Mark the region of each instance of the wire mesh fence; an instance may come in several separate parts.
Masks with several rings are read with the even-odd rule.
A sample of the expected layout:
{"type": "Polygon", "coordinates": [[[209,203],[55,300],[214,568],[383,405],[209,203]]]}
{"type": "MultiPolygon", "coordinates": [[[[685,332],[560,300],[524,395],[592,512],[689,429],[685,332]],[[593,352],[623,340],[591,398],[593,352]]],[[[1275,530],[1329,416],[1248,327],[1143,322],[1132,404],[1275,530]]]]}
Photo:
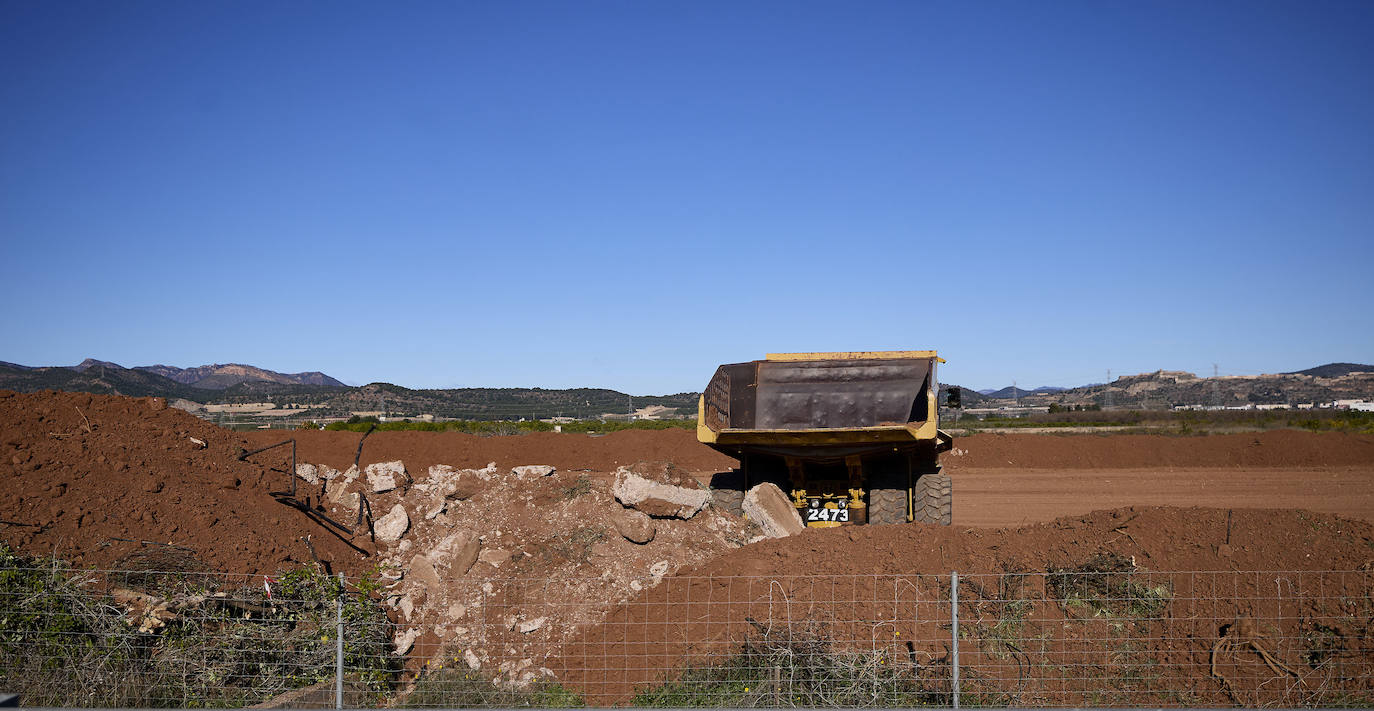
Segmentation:
{"type": "Polygon", "coordinates": [[[222,575],[196,571],[81,571],[52,566],[0,565],[0,692],[18,692],[25,706],[149,707],[524,706],[906,707],[1261,706],[1314,707],[1374,705],[1374,575],[1369,571],[1147,571],[1118,556],[1103,555],[1071,568],[974,574],[654,577],[630,581],[608,596],[605,579],[431,580],[421,600],[399,574],[347,579],[306,570],[275,576],[222,575]]]}

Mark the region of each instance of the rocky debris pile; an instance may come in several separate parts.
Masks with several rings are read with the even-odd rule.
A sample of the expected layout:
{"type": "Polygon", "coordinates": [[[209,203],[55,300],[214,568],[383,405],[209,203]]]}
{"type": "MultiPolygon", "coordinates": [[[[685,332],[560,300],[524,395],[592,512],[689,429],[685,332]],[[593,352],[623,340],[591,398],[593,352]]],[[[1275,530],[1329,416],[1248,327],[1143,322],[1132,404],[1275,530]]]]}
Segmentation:
{"type": "Polygon", "coordinates": [[[315,475],[325,484],[334,519],[355,517],[359,494],[365,495],[372,510],[382,514],[374,524],[383,578],[388,581],[385,600],[399,626],[394,649],[417,664],[442,653],[506,684],[521,685],[552,676],[544,662],[564,639],[598,620],[612,606],[656,584],[675,569],[701,564],[758,536],[756,527],[744,519],[709,508],[710,493],[689,474],[668,462],[643,463],[619,468],[614,479],[540,465],[470,468],[434,464],[422,475],[411,475],[402,461],[390,461],[340,473],[316,464],[315,475]]]}

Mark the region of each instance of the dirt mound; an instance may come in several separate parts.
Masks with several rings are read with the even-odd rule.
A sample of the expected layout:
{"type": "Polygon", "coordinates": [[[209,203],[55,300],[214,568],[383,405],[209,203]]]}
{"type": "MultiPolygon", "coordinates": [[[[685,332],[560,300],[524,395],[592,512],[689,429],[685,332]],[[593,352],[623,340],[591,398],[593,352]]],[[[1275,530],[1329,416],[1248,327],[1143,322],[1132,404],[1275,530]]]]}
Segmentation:
{"type": "MultiPolygon", "coordinates": [[[[463,468],[477,468],[492,462],[503,468],[532,464],[551,464],[562,470],[614,472],[617,467],[641,461],[667,461],[687,470],[699,472],[729,470],[736,462],[697,442],[694,431],[679,429],[663,430],[629,430],[602,435],[568,434],[547,432],[489,437],[453,432],[381,431],[367,437],[360,464],[401,459],[417,471],[425,471],[434,464],[445,464],[463,468]]],[[[296,431],[287,435],[297,438],[300,460],[345,469],[353,463],[360,435],[354,432],[316,431],[296,431]]],[[[260,446],[284,439],[281,431],[243,433],[260,446]]]]}
{"type": "MultiPolygon", "coordinates": [[[[1160,649],[1134,650],[1140,664],[1165,675],[1181,669],[1182,678],[1162,679],[1160,689],[1187,689],[1213,704],[1233,704],[1219,681],[1198,682],[1197,676],[1220,632],[1218,625],[1261,612],[1256,605],[1282,606],[1284,595],[1307,600],[1308,609],[1274,612],[1274,638],[1300,640],[1317,620],[1351,615],[1341,600],[1362,602],[1369,593],[1370,573],[1334,574],[1302,571],[1369,570],[1374,563],[1374,525],[1325,515],[1289,510],[1126,508],[1017,529],[962,530],[920,525],[810,529],[799,536],[747,546],[665,580],[611,611],[601,624],[584,630],[562,647],[559,660],[550,665],[562,682],[586,694],[589,706],[626,703],[637,690],[661,681],[663,670],[725,660],[747,640],[776,634],[779,629],[820,631],[841,645],[890,652],[885,658],[929,665],[948,657],[949,571],[958,570],[967,581],[971,635],[991,635],[986,605],[1007,605],[1007,573],[1062,571],[1088,570],[1103,559],[1140,577],[1119,595],[1163,606],[1138,619],[1092,613],[1079,638],[1065,630],[1079,612],[1053,603],[1055,574],[1037,575],[1042,589],[1023,596],[1033,612],[1021,614],[1018,624],[1043,623],[1041,653],[1058,655],[1053,663],[1088,669],[1102,660],[1101,635],[1124,634],[1109,625],[1136,625],[1141,638],[1162,640],[1160,649]],[[1153,571],[1285,571],[1278,575],[1214,573],[1149,574],[1153,571]]],[[[1028,627],[990,652],[982,638],[967,645],[965,660],[974,671],[1011,667],[1014,688],[1017,667],[1005,645],[1035,640],[1028,627]]],[[[1048,695],[1020,698],[1033,704],[1071,705],[1085,697],[1072,695],[1062,679],[1050,678],[1048,695]]]]}
{"type": "Polygon", "coordinates": [[[310,536],[319,555],[343,570],[363,569],[364,558],[303,513],[277,501],[270,492],[286,488],[290,456],[279,451],[248,462],[235,461],[241,448],[253,445],[235,434],[170,407],[159,398],[134,398],[55,392],[20,394],[0,390],[0,481],[0,536],[27,554],[55,554],[81,566],[109,567],[165,547],[144,543],[173,544],[216,570],[228,572],[270,572],[312,561],[303,537],[310,536]]]}
{"type": "Polygon", "coordinates": [[[954,451],[943,455],[942,461],[950,470],[985,468],[1055,468],[1263,467],[1369,466],[1374,463],[1374,436],[1342,433],[1318,433],[1294,430],[1274,430],[1265,432],[1195,436],[1075,434],[1071,435],[981,434],[956,438],[954,451]]]}

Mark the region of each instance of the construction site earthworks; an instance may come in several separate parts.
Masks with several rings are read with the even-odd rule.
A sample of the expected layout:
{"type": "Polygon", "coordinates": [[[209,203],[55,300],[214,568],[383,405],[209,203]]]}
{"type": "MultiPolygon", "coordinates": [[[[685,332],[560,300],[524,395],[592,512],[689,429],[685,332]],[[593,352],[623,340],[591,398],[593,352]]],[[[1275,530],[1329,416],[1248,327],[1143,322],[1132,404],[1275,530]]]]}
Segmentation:
{"type": "MultiPolygon", "coordinates": [[[[687,429],[629,430],[604,435],[543,432],[491,437],[456,432],[228,431],[148,397],[0,392],[0,535],[8,580],[27,568],[58,570],[117,613],[150,660],[195,621],[205,628],[211,600],[234,600],[226,626],[257,616],[295,632],[304,617],[264,612],[284,607],[282,583],[294,570],[337,580],[344,594],[379,611],[368,620],[385,644],[266,689],[238,682],[244,668],[195,681],[200,696],[144,699],[150,705],[723,705],[723,706],[1040,705],[1369,705],[1374,702],[1374,435],[1290,430],[1218,435],[980,435],[958,438],[939,459],[956,492],[951,523],[809,527],[720,505],[711,480],[740,466],[687,429]],[[207,581],[198,592],[165,587],[168,573],[207,581]]],[[[48,614],[0,585],[0,629],[21,613],[48,614]]],[[[0,647],[11,687],[25,654],[9,628],[0,647]]],[[[323,629],[308,634],[332,644],[333,607],[323,629]]]]}

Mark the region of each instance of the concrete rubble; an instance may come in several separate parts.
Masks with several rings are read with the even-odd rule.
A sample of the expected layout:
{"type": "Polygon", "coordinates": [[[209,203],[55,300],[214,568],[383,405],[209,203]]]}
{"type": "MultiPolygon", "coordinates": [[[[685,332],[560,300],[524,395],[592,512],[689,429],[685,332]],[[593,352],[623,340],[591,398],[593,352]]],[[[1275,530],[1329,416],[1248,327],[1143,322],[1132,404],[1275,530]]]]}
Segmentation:
{"type": "Polygon", "coordinates": [[[400,487],[408,478],[402,461],[398,461],[382,462],[368,465],[365,469],[369,489],[371,493],[384,493],[400,487]]]}
{"type": "Polygon", "coordinates": [[[620,467],[617,471],[612,493],[622,505],[635,508],[651,516],[690,519],[707,506],[711,498],[710,490],[702,488],[694,489],[653,481],[637,474],[628,467],[620,467]]]}
{"type": "Polygon", "coordinates": [[[697,485],[694,475],[664,462],[643,462],[606,474],[561,471],[552,465],[464,468],[435,463],[412,481],[400,460],[340,471],[316,464],[297,467],[300,478],[324,483],[326,500],[341,521],[355,517],[360,494],[366,494],[375,513],[387,512],[374,521],[384,599],[401,629],[393,641],[398,653],[423,660],[442,653],[495,676],[502,685],[518,686],[553,676],[542,667],[559,643],[638,592],[657,585],[674,570],[704,562],[745,543],[755,528],[740,517],[709,508],[710,491],[697,485]]]}
{"type": "Polygon", "coordinates": [[[374,530],[378,542],[394,542],[399,541],[409,528],[410,522],[404,506],[397,502],[386,515],[375,521],[374,530]]]}
{"type": "Polygon", "coordinates": [[[762,483],[752,487],[744,496],[743,509],[745,516],[758,525],[765,537],[778,538],[801,533],[806,527],[789,498],[779,487],[772,483],[762,483]]]}

